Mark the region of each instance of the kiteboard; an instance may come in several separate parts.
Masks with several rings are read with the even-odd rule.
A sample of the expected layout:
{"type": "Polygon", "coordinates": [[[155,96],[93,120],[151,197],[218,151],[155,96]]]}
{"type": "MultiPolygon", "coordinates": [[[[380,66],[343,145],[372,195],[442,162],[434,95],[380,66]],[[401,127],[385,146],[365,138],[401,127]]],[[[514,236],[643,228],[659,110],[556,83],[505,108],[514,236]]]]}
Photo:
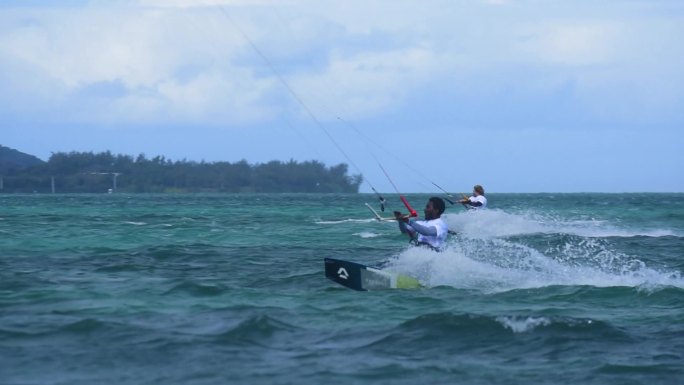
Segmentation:
{"type": "Polygon", "coordinates": [[[358,263],[330,258],[325,258],[325,274],[327,278],[341,285],[354,290],[362,291],[392,289],[398,288],[403,289],[418,288],[422,286],[418,280],[412,277],[396,273],[385,271],[358,263]]]}

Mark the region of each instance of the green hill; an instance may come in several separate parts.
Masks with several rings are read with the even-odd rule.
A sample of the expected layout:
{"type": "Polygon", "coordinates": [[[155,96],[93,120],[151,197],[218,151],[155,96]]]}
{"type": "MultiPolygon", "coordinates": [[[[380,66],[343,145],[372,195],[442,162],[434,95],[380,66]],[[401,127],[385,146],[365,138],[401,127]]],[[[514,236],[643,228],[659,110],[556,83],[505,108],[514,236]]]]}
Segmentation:
{"type": "Polygon", "coordinates": [[[11,148],[0,145],[0,173],[5,174],[12,173],[18,170],[24,169],[32,166],[44,164],[44,161],[32,155],[27,154],[11,148]]]}

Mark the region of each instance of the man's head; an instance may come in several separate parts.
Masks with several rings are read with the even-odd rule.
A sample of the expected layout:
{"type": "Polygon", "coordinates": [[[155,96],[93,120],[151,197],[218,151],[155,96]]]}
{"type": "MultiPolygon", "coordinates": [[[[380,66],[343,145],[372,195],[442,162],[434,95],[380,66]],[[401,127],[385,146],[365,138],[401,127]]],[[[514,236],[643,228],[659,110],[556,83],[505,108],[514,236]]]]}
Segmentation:
{"type": "Polygon", "coordinates": [[[425,219],[428,220],[439,218],[445,210],[445,203],[443,199],[438,197],[431,197],[428,201],[424,211],[425,219]]]}
{"type": "Polygon", "coordinates": [[[473,189],[474,193],[476,193],[476,195],[485,195],[484,190],[484,188],[480,185],[475,185],[473,189]]]}

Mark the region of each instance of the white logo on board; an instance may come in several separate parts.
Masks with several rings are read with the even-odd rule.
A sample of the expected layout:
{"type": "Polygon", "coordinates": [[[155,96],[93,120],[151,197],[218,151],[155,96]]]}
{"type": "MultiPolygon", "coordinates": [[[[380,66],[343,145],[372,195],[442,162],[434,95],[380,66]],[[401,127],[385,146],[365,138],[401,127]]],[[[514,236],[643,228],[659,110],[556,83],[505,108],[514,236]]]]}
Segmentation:
{"type": "Polygon", "coordinates": [[[341,267],[340,267],[337,273],[339,277],[346,280],[347,278],[348,280],[349,275],[345,268],[341,267]]]}

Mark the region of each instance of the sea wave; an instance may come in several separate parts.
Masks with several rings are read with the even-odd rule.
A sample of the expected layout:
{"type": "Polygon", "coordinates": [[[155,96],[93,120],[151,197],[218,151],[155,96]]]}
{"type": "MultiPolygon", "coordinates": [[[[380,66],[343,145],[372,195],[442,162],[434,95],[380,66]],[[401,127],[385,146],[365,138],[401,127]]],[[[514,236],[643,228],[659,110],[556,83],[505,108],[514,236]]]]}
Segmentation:
{"type": "Polygon", "coordinates": [[[213,337],[213,341],[218,343],[225,344],[263,345],[276,336],[282,333],[291,333],[300,329],[293,325],[267,315],[260,314],[250,316],[235,325],[213,337]]]}
{"type": "Polygon", "coordinates": [[[196,297],[208,297],[221,295],[229,291],[229,288],[222,285],[213,285],[201,284],[190,281],[183,281],[165,292],[164,295],[172,295],[185,294],[196,297]]]}
{"type": "MultiPolygon", "coordinates": [[[[525,341],[526,348],[533,350],[538,346],[549,347],[564,341],[573,344],[600,338],[604,343],[608,341],[617,342],[630,341],[632,337],[617,327],[608,322],[596,319],[561,316],[519,315],[492,315],[469,313],[458,313],[446,312],[424,314],[403,322],[360,349],[368,349],[398,352],[410,345],[413,350],[426,352],[432,349],[445,353],[452,349],[459,351],[466,349],[484,349],[491,344],[496,344],[501,347],[508,346],[504,342],[512,343],[525,341]]],[[[520,354],[519,348],[514,349],[520,354]]]]}

